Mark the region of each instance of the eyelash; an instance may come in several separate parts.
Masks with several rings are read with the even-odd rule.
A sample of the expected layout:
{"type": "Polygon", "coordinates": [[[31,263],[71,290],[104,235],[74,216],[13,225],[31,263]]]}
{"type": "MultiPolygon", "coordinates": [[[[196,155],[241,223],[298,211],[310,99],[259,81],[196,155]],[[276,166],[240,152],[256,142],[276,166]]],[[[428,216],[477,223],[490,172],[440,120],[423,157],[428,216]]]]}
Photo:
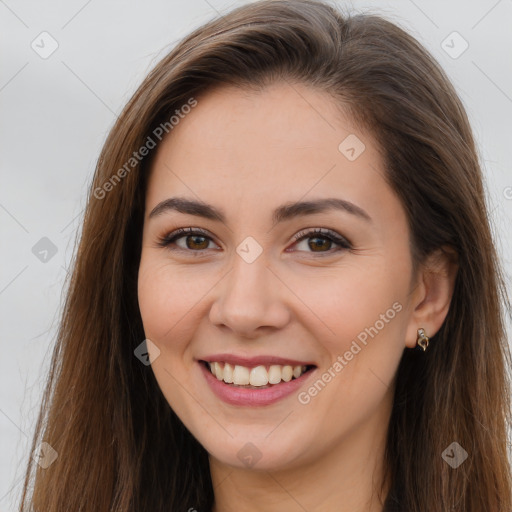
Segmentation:
{"type": "MultiPolygon", "coordinates": [[[[316,228],[308,230],[303,230],[296,234],[293,238],[296,243],[308,238],[323,238],[332,242],[340,247],[332,252],[331,250],[317,253],[314,251],[304,251],[321,256],[326,255],[331,255],[335,252],[352,249],[352,244],[346,239],[330,229],[316,228]]],[[[206,249],[196,250],[179,248],[170,248],[169,246],[177,240],[184,237],[185,235],[189,236],[198,235],[207,238],[211,240],[211,236],[206,231],[199,228],[180,228],[158,239],[158,246],[167,248],[170,250],[181,250],[187,252],[194,253],[194,256],[199,256],[206,249]]]]}

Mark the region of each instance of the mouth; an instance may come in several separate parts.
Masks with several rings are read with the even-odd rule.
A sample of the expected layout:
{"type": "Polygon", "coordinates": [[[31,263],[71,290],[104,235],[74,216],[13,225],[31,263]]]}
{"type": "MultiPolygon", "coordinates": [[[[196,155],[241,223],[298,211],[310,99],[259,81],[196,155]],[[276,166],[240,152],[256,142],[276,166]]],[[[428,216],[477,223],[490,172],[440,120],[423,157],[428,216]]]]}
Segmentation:
{"type": "Polygon", "coordinates": [[[286,364],[282,365],[278,364],[261,364],[253,366],[246,366],[235,364],[231,364],[224,361],[207,361],[201,360],[200,363],[218,380],[234,388],[267,389],[298,379],[309,372],[315,369],[316,365],[308,364],[296,365],[286,364]]]}

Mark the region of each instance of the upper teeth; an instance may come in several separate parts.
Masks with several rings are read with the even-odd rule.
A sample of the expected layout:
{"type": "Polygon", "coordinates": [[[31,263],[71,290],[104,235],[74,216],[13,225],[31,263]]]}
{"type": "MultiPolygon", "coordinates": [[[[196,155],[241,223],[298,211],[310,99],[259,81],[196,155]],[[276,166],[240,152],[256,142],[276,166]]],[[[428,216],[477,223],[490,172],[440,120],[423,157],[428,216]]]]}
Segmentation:
{"type": "Polygon", "coordinates": [[[216,376],[218,380],[222,380],[226,383],[230,383],[238,385],[264,386],[268,384],[277,384],[282,381],[288,382],[294,378],[300,377],[306,370],[307,366],[275,365],[270,365],[268,368],[262,365],[251,368],[238,365],[232,365],[228,363],[214,362],[209,363],[211,373],[216,376]]]}

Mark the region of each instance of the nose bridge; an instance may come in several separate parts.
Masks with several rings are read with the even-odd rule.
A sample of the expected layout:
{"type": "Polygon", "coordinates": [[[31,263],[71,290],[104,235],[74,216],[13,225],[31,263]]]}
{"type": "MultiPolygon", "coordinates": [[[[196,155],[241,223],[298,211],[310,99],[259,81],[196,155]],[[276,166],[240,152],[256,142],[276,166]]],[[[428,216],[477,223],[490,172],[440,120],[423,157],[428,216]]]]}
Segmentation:
{"type": "Polygon", "coordinates": [[[249,247],[245,244],[241,244],[237,249],[237,254],[233,255],[232,269],[228,282],[229,295],[235,298],[239,297],[241,299],[245,296],[259,295],[263,296],[269,278],[272,274],[267,267],[269,262],[266,253],[262,251],[256,258],[251,253],[251,247],[247,253],[242,252],[249,247]]]}
{"type": "Polygon", "coordinates": [[[249,333],[262,326],[282,327],[288,319],[287,309],[280,294],[280,290],[276,278],[267,266],[270,264],[264,250],[253,260],[255,247],[249,241],[247,246],[242,242],[233,256],[231,269],[223,281],[210,315],[212,322],[218,325],[222,324],[239,333],[249,333]]]}

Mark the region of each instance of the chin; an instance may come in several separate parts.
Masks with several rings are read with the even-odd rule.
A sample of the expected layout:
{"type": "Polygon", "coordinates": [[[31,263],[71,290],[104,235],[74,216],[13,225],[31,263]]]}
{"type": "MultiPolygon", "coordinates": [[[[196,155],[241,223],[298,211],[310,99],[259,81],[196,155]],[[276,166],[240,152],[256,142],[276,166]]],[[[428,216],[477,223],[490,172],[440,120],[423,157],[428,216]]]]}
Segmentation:
{"type": "Polygon", "coordinates": [[[222,464],[243,469],[274,471],[295,467],[300,456],[299,447],[303,445],[304,435],[301,441],[277,436],[272,440],[268,439],[268,428],[264,433],[248,432],[242,436],[234,437],[219,443],[219,439],[210,439],[201,443],[213,458],[222,464]]]}

